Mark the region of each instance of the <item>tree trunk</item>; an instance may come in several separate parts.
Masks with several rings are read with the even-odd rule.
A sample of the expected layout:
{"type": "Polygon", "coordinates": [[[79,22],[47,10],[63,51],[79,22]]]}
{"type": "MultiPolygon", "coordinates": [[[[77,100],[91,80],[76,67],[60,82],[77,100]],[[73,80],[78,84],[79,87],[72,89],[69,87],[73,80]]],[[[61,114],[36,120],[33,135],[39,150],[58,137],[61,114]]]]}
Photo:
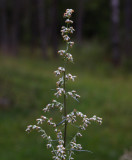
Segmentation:
{"type": "Polygon", "coordinates": [[[111,13],[112,11],[111,16],[112,28],[111,28],[112,44],[112,60],[114,65],[117,66],[120,64],[121,56],[119,49],[119,43],[120,45],[119,38],[120,38],[119,35],[119,0],[111,0],[111,13]]]}
{"type": "Polygon", "coordinates": [[[20,11],[21,1],[15,0],[13,1],[12,10],[12,18],[11,33],[11,44],[10,42],[11,46],[11,51],[13,55],[17,55],[18,51],[18,43],[19,45],[18,41],[18,37],[19,23],[20,11]]]}
{"type": "Polygon", "coordinates": [[[38,33],[39,35],[38,30],[38,7],[36,7],[38,2],[36,1],[38,0],[30,0],[30,6],[29,6],[31,10],[31,19],[30,23],[31,35],[31,53],[34,54],[35,50],[38,46],[37,47],[38,43],[38,35],[39,37],[38,33]]]}
{"type": "Polygon", "coordinates": [[[85,0],[78,0],[78,4],[77,2],[78,6],[77,9],[78,7],[77,11],[78,9],[77,14],[77,21],[76,28],[77,32],[75,33],[77,33],[76,37],[77,41],[77,43],[81,44],[82,42],[82,37],[83,23],[84,10],[85,0]]]}
{"type": "Polygon", "coordinates": [[[0,25],[1,23],[0,28],[0,33],[1,31],[0,38],[1,48],[3,53],[7,53],[8,49],[8,36],[7,32],[8,34],[7,29],[7,22],[6,7],[6,0],[1,0],[0,3],[0,25]]]}
{"type": "Polygon", "coordinates": [[[44,4],[45,6],[45,0],[37,0],[38,4],[38,15],[39,25],[39,29],[41,44],[43,56],[44,59],[47,59],[47,41],[46,36],[47,38],[46,29],[45,15],[44,11],[45,7],[44,4]]]}
{"type": "Polygon", "coordinates": [[[58,54],[57,53],[58,45],[57,30],[57,21],[58,23],[57,18],[57,12],[58,4],[58,0],[54,0],[53,2],[51,12],[52,12],[51,16],[52,15],[51,19],[52,21],[52,32],[51,30],[52,34],[51,36],[52,40],[53,47],[54,57],[56,58],[58,54]]]}
{"type": "Polygon", "coordinates": [[[24,17],[26,25],[25,28],[26,32],[25,32],[28,36],[29,34],[29,47],[31,54],[34,54],[35,50],[37,46],[37,40],[38,36],[36,26],[38,25],[37,21],[37,17],[36,4],[37,4],[35,0],[27,0],[23,2],[24,4],[24,17]]]}
{"type": "Polygon", "coordinates": [[[132,45],[131,47],[132,41],[132,37],[131,39],[132,33],[132,0],[125,0],[125,50],[126,56],[129,60],[130,57],[132,57],[132,52],[131,54],[132,45]]]}

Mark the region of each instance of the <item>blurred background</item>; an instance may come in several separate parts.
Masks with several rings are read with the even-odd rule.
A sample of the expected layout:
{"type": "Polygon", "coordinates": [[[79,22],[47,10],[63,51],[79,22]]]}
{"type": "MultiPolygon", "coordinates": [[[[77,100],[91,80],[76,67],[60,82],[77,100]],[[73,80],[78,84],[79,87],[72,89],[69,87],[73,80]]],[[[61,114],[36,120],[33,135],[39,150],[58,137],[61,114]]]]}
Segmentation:
{"type": "MultiPolygon", "coordinates": [[[[125,150],[130,149],[132,145],[132,55],[132,0],[126,0],[59,0],[0,0],[0,160],[24,160],[51,159],[50,153],[46,148],[46,142],[35,132],[28,135],[25,131],[27,125],[36,123],[35,119],[39,117],[43,114],[42,109],[54,98],[54,94],[55,84],[57,80],[52,73],[59,66],[64,64],[57,54],[57,49],[65,49],[65,45],[60,34],[61,27],[64,23],[63,14],[66,8],[71,8],[75,10],[73,15],[74,27],[76,31],[72,37],[75,44],[71,52],[74,58],[75,63],[68,66],[68,71],[79,78],[73,83],[69,83],[67,87],[71,89],[75,89],[81,96],[79,103],[68,100],[69,104],[69,111],[75,108],[87,114],[89,117],[95,114],[103,118],[103,123],[101,127],[96,124],[92,124],[84,134],[84,136],[80,141],[86,149],[90,150],[94,153],[75,153],[75,160],[81,159],[102,160],[119,160],[125,150]]],[[[69,133],[74,136],[74,131],[69,128],[69,133]]],[[[50,113],[53,115],[57,117],[58,113],[50,113]]]]}

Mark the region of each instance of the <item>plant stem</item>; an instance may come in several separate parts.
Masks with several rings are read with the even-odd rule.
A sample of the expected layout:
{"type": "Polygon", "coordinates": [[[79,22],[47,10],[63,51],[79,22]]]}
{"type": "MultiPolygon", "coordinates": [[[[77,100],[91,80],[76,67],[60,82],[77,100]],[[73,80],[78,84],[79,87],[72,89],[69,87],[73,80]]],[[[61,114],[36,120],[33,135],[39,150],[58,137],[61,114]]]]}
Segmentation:
{"type": "MultiPolygon", "coordinates": [[[[65,70],[64,75],[64,92],[65,90],[64,97],[64,116],[66,119],[67,114],[66,101],[66,62],[64,62],[64,66],[65,70]]],[[[66,147],[66,143],[67,133],[67,122],[65,119],[65,124],[64,133],[64,147],[66,147]]],[[[63,160],[63,158],[61,159],[63,160]]]]}
{"type": "MultiPolygon", "coordinates": [[[[64,75],[64,92],[65,90],[64,97],[64,116],[66,119],[67,113],[66,100],[66,62],[64,59],[64,66],[65,70],[64,75]]],[[[64,136],[64,147],[66,147],[66,143],[67,133],[67,122],[65,119],[65,123],[64,136]]],[[[66,53],[68,50],[68,42],[67,44],[66,53]]],[[[67,27],[68,29],[68,25],[67,23],[67,27]]]]}

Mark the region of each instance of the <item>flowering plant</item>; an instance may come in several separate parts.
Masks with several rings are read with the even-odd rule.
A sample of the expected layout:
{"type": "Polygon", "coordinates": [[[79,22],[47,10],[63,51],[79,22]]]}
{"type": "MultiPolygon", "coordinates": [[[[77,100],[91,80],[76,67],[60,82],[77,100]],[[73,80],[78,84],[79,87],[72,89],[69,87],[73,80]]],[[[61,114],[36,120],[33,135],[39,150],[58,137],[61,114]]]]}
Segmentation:
{"type": "Polygon", "coordinates": [[[63,97],[63,101],[62,103],[57,101],[58,100],[52,100],[52,102],[46,106],[43,110],[45,114],[51,110],[57,108],[61,113],[61,120],[58,124],[53,121],[53,118],[49,118],[46,116],[41,116],[40,118],[36,119],[37,123],[37,125],[28,125],[26,131],[29,132],[33,130],[36,130],[41,133],[42,138],[44,138],[47,142],[47,148],[50,148],[53,155],[52,159],[57,160],[70,160],[74,159],[73,155],[75,151],[86,151],[88,150],[83,150],[81,144],[77,144],[77,137],[82,137],[82,135],[81,131],[86,129],[91,123],[91,121],[95,121],[99,123],[100,125],[102,122],[102,118],[97,117],[94,115],[93,117],[89,118],[84,114],[82,112],[78,111],[75,108],[72,112],[68,113],[67,112],[67,105],[66,101],[69,96],[78,101],[80,97],[76,92],[75,90],[69,91],[66,90],[66,82],[70,80],[74,81],[76,77],[77,76],[74,76],[69,73],[67,73],[66,66],[69,62],[73,63],[73,58],[71,53],[69,53],[69,47],[73,48],[72,47],[74,44],[74,42],[70,41],[70,37],[69,34],[71,34],[75,31],[73,27],[70,25],[74,22],[70,19],[74,10],[68,8],[64,14],[64,18],[66,18],[66,26],[62,26],[61,33],[63,38],[66,43],[66,49],[64,50],[60,50],[59,49],[58,54],[63,57],[64,61],[64,67],[58,67],[58,69],[53,73],[57,76],[61,76],[62,75],[56,83],[57,88],[56,89],[56,93],[53,94],[57,97],[55,98],[63,97]],[[67,125],[74,125],[77,129],[78,130],[74,137],[68,142],[67,139],[67,125]],[[44,123],[48,123],[48,125],[52,126],[56,135],[56,139],[54,139],[49,135],[46,132],[41,125],[44,123]],[[82,120],[81,125],[77,125],[76,123],[77,121],[77,117],[80,117],[82,120]]]}

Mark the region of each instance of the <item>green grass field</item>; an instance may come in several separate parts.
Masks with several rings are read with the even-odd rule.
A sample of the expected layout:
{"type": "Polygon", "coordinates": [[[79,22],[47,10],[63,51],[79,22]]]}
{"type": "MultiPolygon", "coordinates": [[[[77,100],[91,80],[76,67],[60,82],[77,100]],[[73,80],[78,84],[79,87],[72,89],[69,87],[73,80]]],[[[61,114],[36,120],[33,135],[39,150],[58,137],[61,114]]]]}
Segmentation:
{"type": "MultiPolygon", "coordinates": [[[[44,140],[35,132],[28,135],[25,131],[27,125],[36,123],[34,120],[43,114],[42,110],[44,106],[52,100],[54,91],[50,89],[55,89],[55,83],[57,79],[52,73],[57,68],[61,61],[54,61],[44,62],[38,59],[12,58],[0,57],[0,160],[39,160],[43,159],[47,160],[51,158],[50,152],[46,149],[44,140]]],[[[79,103],[75,102],[70,105],[71,99],[69,99],[69,111],[75,108],[89,115],[89,117],[95,114],[103,118],[103,123],[101,126],[93,123],[84,134],[84,136],[80,140],[85,148],[92,151],[94,153],[76,153],[75,158],[77,160],[118,160],[123,153],[125,149],[129,149],[132,145],[132,75],[126,76],[119,74],[114,74],[114,76],[106,76],[103,74],[98,74],[90,72],[86,67],[79,66],[79,62],[74,66],[70,66],[68,71],[78,76],[77,80],[73,83],[68,84],[68,88],[75,89],[81,96],[79,103]]],[[[69,133],[73,134],[72,130],[69,128],[69,133]]]]}

